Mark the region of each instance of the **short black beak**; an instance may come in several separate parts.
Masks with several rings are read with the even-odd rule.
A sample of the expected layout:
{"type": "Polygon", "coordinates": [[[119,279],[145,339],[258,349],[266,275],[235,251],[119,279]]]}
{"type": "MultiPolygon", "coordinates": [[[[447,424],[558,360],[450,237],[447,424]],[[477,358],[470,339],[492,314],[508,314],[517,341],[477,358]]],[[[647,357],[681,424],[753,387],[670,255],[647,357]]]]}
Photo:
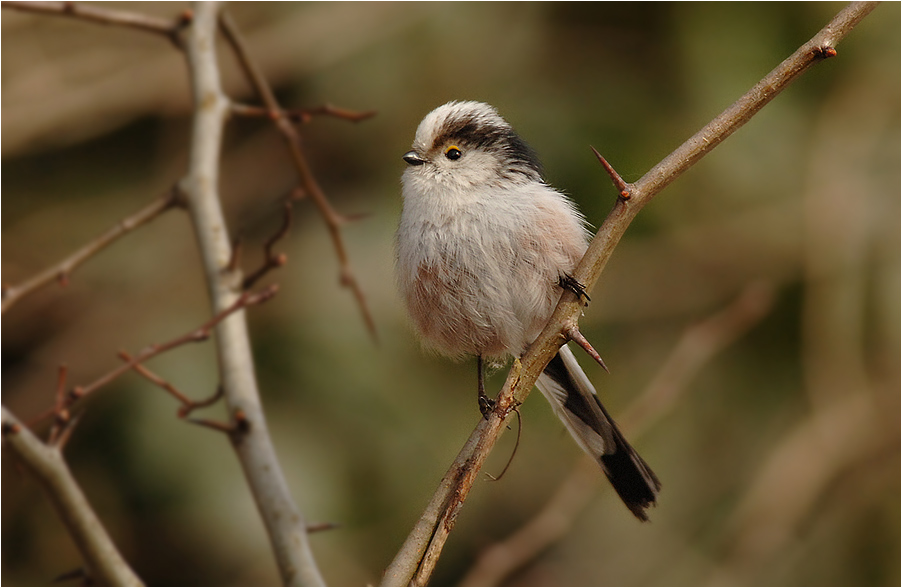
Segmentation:
{"type": "Polygon", "coordinates": [[[402,157],[404,161],[411,165],[417,166],[426,163],[426,160],[420,157],[415,151],[411,150],[403,155],[402,157]]]}

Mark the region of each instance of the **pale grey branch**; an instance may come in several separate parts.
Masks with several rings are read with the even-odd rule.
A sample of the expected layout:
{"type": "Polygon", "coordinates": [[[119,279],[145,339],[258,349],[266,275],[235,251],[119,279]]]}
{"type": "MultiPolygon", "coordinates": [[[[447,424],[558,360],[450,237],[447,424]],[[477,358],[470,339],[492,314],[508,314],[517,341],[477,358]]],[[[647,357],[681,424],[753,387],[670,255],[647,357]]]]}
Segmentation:
{"type": "MultiPolygon", "coordinates": [[[[234,437],[234,445],[270,539],[283,582],[288,585],[320,585],[324,583],[311,552],[304,518],[294,502],[270,438],[259,396],[245,314],[240,310],[216,326],[216,341],[224,396],[232,414],[241,413],[248,426],[244,434],[234,437]]],[[[231,106],[222,91],[215,51],[219,3],[197,2],[194,25],[185,39],[195,104],[189,172],[182,183],[195,229],[214,311],[218,312],[230,306],[241,294],[242,276],[239,270],[229,267],[232,249],[218,193],[219,159],[224,124],[231,106]]]]}
{"type": "Polygon", "coordinates": [[[58,446],[44,444],[4,406],[2,410],[2,428],[4,445],[12,450],[26,468],[37,480],[47,494],[72,537],[85,562],[86,573],[95,585],[122,586],[140,586],[144,585],[119,552],[72,475],[58,446]]]}

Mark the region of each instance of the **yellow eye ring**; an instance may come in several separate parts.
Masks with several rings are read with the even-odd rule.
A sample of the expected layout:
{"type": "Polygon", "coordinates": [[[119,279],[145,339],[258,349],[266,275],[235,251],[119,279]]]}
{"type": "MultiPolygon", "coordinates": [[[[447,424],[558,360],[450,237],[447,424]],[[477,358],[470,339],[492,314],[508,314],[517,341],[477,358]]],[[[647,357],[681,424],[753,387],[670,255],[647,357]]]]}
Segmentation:
{"type": "Polygon", "coordinates": [[[461,150],[455,145],[451,145],[445,150],[445,154],[446,158],[453,161],[459,159],[462,154],[461,150]]]}

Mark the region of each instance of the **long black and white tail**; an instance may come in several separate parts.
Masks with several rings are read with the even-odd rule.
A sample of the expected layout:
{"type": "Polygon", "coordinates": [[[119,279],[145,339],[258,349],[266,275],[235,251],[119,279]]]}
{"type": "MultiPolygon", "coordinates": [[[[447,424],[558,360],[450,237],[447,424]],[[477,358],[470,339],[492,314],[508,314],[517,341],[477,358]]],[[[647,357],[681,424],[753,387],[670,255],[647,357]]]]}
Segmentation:
{"type": "Polygon", "coordinates": [[[654,505],[661,484],[648,465],[628,443],[598,398],[594,388],[568,347],[564,345],[548,365],[538,380],[537,385],[580,447],[598,461],[617,493],[636,517],[643,521],[649,520],[644,509],[654,505]]]}

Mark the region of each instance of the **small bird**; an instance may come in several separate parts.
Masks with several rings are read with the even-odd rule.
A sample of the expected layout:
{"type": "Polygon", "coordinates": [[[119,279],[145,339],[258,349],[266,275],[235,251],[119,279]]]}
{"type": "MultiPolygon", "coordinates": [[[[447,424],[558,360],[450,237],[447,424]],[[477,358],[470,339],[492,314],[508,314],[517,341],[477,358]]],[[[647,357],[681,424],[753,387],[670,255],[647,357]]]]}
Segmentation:
{"type": "MultiPolygon", "coordinates": [[[[411,318],[425,346],[453,358],[477,357],[479,408],[486,416],[494,403],[484,393],[484,364],[521,356],[547,323],[565,287],[586,295],[570,276],[586,250],[589,233],[585,219],[567,197],[544,182],[537,155],[491,105],[471,101],[445,103],[426,115],[417,129],[411,150],[402,156],[407,165],[402,177],[403,208],[397,234],[397,281],[411,318]]],[[[563,345],[536,383],[579,446],[596,460],[625,504],[639,520],[647,520],[646,508],[654,504],[661,484],[651,469],[623,437],[569,348],[563,345]]]]}

